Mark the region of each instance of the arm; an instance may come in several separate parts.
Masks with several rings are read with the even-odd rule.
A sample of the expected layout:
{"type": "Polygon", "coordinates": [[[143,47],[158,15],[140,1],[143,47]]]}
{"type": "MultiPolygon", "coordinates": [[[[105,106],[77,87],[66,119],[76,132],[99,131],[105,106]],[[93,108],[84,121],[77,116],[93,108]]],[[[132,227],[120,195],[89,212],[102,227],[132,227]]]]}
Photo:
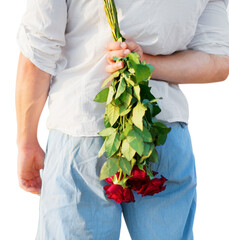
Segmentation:
{"type": "Polygon", "coordinates": [[[209,1],[206,6],[202,14],[198,20],[196,31],[192,40],[187,46],[188,50],[182,51],[178,51],[170,55],[159,55],[155,56],[147,54],[144,54],[141,48],[136,42],[128,40],[123,48],[116,43],[108,43],[107,48],[110,52],[108,54],[107,59],[110,64],[106,67],[107,72],[112,72],[123,67],[115,64],[112,60],[112,56],[126,56],[122,50],[127,48],[132,51],[138,52],[141,56],[141,60],[145,59],[147,63],[152,64],[155,68],[151,78],[178,84],[181,83],[207,83],[223,81],[228,77],[229,71],[229,26],[227,12],[226,12],[228,1],[226,0],[218,0],[214,1],[209,1]]]}
{"type": "Polygon", "coordinates": [[[47,98],[50,82],[50,74],[43,71],[38,68],[27,58],[21,53],[20,53],[19,57],[16,84],[15,98],[17,121],[17,144],[19,148],[30,147],[38,144],[37,137],[37,131],[38,123],[39,119],[47,98]]]}
{"type": "Polygon", "coordinates": [[[217,0],[215,1],[209,1],[198,20],[195,34],[193,38],[187,46],[188,51],[180,51],[168,56],[152,56],[145,54],[146,61],[147,61],[156,67],[152,75],[152,79],[161,79],[173,83],[207,83],[216,82],[225,80],[229,74],[229,27],[227,11],[228,0],[217,0]]]}
{"type": "Polygon", "coordinates": [[[17,134],[18,156],[18,174],[19,186],[26,191],[34,193],[40,194],[41,182],[40,171],[43,167],[44,157],[45,153],[40,146],[37,139],[37,129],[40,116],[48,95],[50,80],[50,74],[43,71],[38,68],[20,52],[19,58],[16,82],[15,97],[17,124],[17,134]]]}
{"type": "Polygon", "coordinates": [[[54,76],[65,67],[67,60],[61,53],[62,48],[65,44],[65,32],[67,20],[67,6],[65,0],[45,0],[41,1],[31,0],[27,0],[27,8],[22,18],[17,34],[17,42],[21,51],[19,58],[16,83],[15,101],[16,105],[17,125],[18,167],[18,174],[19,186],[26,191],[39,194],[41,189],[41,182],[40,171],[44,166],[44,158],[45,154],[38,142],[37,135],[37,131],[39,119],[47,98],[49,90],[51,76],[54,76]]]}
{"type": "Polygon", "coordinates": [[[176,52],[170,55],[159,55],[155,56],[143,53],[141,47],[134,41],[130,40],[126,40],[123,48],[119,42],[108,42],[106,47],[108,51],[107,58],[109,65],[106,66],[106,71],[111,73],[119,69],[123,68],[123,62],[116,63],[112,60],[113,56],[123,57],[127,55],[130,51],[134,51],[139,53],[141,57],[140,59],[144,60],[148,63],[153,65],[155,68],[152,75],[152,79],[156,79],[176,84],[186,83],[207,83],[223,81],[228,77],[229,73],[229,56],[209,54],[201,51],[195,50],[188,50],[176,52]],[[124,49],[128,50],[125,54],[124,49]]]}
{"type": "Polygon", "coordinates": [[[152,79],[156,79],[166,81],[170,83],[180,84],[183,83],[209,83],[222,81],[228,78],[229,72],[229,57],[222,55],[216,55],[205,53],[201,51],[191,50],[187,50],[185,51],[180,51],[170,55],[166,56],[154,56],[146,54],[143,55],[146,62],[153,65],[155,69],[152,75],[152,79]]]}

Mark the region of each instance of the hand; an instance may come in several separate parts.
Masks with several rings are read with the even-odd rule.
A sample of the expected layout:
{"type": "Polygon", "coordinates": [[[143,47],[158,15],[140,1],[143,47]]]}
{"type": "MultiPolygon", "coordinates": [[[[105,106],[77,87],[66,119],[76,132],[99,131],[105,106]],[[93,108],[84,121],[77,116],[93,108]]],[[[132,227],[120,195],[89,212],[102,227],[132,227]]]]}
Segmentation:
{"type": "Polygon", "coordinates": [[[113,56],[120,57],[125,57],[131,52],[135,52],[139,53],[140,57],[140,61],[142,61],[144,60],[144,56],[143,51],[140,45],[138,45],[135,41],[126,39],[126,41],[124,42],[117,42],[112,41],[107,43],[106,48],[108,51],[107,56],[107,60],[109,64],[109,65],[106,66],[106,72],[111,73],[123,68],[124,66],[124,62],[120,61],[116,63],[117,62],[113,61],[113,56]]]}
{"type": "Polygon", "coordinates": [[[18,151],[18,157],[17,162],[18,160],[17,171],[18,175],[19,185],[23,190],[36,194],[40,195],[41,186],[40,169],[43,169],[44,165],[44,159],[45,153],[42,149],[38,143],[37,145],[28,147],[20,147],[18,151]]]}

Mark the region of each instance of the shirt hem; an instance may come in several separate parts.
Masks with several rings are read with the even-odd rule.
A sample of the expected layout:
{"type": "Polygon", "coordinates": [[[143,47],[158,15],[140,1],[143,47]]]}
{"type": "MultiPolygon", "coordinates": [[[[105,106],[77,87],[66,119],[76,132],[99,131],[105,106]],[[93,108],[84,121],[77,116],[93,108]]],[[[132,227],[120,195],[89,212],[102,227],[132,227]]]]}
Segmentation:
{"type": "MultiPolygon", "coordinates": [[[[76,131],[72,130],[72,131],[65,128],[59,127],[53,127],[47,126],[47,129],[50,130],[56,130],[60,131],[65,134],[75,137],[101,137],[97,132],[101,131],[102,130],[98,129],[92,131],[86,132],[79,131],[81,130],[76,131]]],[[[186,119],[177,118],[173,118],[168,120],[158,119],[156,117],[157,121],[160,121],[166,124],[167,123],[179,122],[183,122],[187,124],[188,124],[188,120],[186,119]]]]}

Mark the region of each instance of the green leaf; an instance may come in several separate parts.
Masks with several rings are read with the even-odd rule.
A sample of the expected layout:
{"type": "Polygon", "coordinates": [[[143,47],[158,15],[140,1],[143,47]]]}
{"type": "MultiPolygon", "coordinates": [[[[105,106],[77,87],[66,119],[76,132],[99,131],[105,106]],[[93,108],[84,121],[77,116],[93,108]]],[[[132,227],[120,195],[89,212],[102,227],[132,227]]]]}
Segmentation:
{"type": "Polygon", "coordinates": [[[152,74],[155,69],[155,67],[153,65],[149,64],[146,63],[145,65],[149,67],[151,74],[152,76],[152,74]]]}
{"type": "Polygon", "coordinates": [[[140,87],[141,86],[137,85],[133,87],[134,89],[134,93],[135,97],[139,100],[137,101],[141,101],[140,94],[140,87]]]}
{"type": "Polygon", "coordinates": [[[115,106],[111,103],[109,103],[106,107],[106,111],[108,119],[111,125],[112,126],[113,126],[115,122],[116,122],[119,117],[119,107],[117,106],[115,106]]]}
{"type": "Polygon", "coordinates": [[[123,68],[118,70],[122,75],[123,71],[124,73],[127,68],[127,66],[123,67],[123,68]]]}
{"type": "Polygon", "coordinates": [[[133,128],[128,134],[127,139],[131,147],[141,156],[143,152],[144,148],[144,144],[143,139],[133,128]]]}
{"type": "Polygon", "coordinates": [[[107,99],[107,104],[108,104],[113,100],[113,96],[115,92],[114,88],[111,84],[109,87],[109,91],[107,99]]]}
{"type": "Polygon", "coordinates": [[[130,105],[129,108],[126,109],[121,112],[120,115],[121,116],[127,115],[132,109],[130,105]]]}
{"type": "Polygon", "coordinates": [[[99,132],[97,133],[101,136],[108,136],[115,132],[117,130],[115,128],[109,127],[107,128],[106,128],[102,130],[99,132]]]}
{"type": "Polygon", "coordinates": [[[111,127],[107,114],[105,112],[104,117],[104,125],[106,128],[111,127]]]}
{"type": "Polygon", "coordinates": [[[171,130],[171,128],[166,126],[166,125],[161,122],[156,122],[158,121],[155,122],[154,120],[153,125],[153,126],[157,128],[158,132],[162,135],[168,134],[171,130]]]}
{"type": "Polygon", "coordinates": [[[115,61],[120,60],[127,60],[127,57],[119,57],[113,56],[113,60],[115,61]]]}
{"type": "Polygon", "coordinates": [[[123,155],[124,155],[126,159],[130,161],[134,156],[136,152],[130,145],[128,141],[126,140],[128,139],[124,139],[122,143],[121,151],[123,155]]]}
{"type": "Polygon", "coordinates": [[[136,162],[136,160],[137,159],[133,158],[131,160],[131,169],[132,169],[136,162]]]}
{"type": "Polygon", "coordinates": [[[141,82],[140,84],[139,82],[139,85],[141,89],[141,99],[148,99],[148,101],[156,98],[152,95],[151,91],[151,87],[148,86],[143,84],[145,82],[141,82]]]}
{"type": "Polygon", "coordinates": [[[150,156],[149,160],[152,162],[158,163],[159,158],[158,153],[156,149],[157,148],[154,148],[152,154],[150,156]]]}
{"type": "Polygon", "coordinates": [[[120,159],[119,164],[121,168],[126,174],[130,175],[131,171],[131,163],[127,160],[124,158],[120,157],[120,159]]]}
{"type": "Polygon", "coordinates": [[[140,102],[138,102],[136,106],[133,109],[133,113],[132,120],[135,125],[142,130],[143,130],[143,117],[145,113],[145,111],[148,109],[140,102]]]}
{"type": "Polygon", "coordinates": [[[102,90],[95,96],[94,101],[99,102],[106,102],[107,101],[108,91],[109,93],[109,88],[105,88],[102,90]]]}
{"type": "Polygon", "coordinates": [[[130,86],[126,88],[126,90],[131,96],[133,91],[132,90],[132,86],[130,86]]]}
{"type": "Polygon", "coordinates": [[[132,86],[135,86],[135,82],[129,78],[130,79],[126,79],[127,83],[128,83],[132,86]]]}
{"type": "Polygon", "coordinates": [[[153,117],[157,115],[161,112],[161,110],[159,106],[155,105],[153,109],[153,116],[152,114],[153,117]]]}
{"type": "Polygon", "coordinates": [[[143,154],[145,158],[148,158],[152,153],[155,147],[155,145],[154,144],[144,143],[144,149],[143,154]]]}
{"type": "Polygon", "coordinates": [[[135,131],[142,137],[144,142],[152,142],[153,140],[150,132],[144,125],[143,127],[143,131],[141,131],[138,127],[134,126],[133,126],[135,131]]]}
{"type": "Polygon", "coordinates": [[[137,83],[140,83],[141,81],[148,80],[150,78],[151,74],[150,68],[148,66],[140,64],[137,64],[135,68],[136,80],[137,83]]]}
{"type": "Polygon", "coordinates": [[[125,137],[124,132],[121,132],[120,137],[120,139],[121,141],[126,138],[126,135],[125,137]]]}
{"type": "Polygon", "coordinates": [[[129,69],[128,67],[128,71],[132,74],[135,74],[135,72],[134,68],[130,67],[129,69]]]}
{"type": "Polygon", "coordinates": [[[163,145],[165,142],[167,138],[167,134],[163,135],[159,135],[156,141],[156,144],[159,145],[163,145]]]}
{"type": "Polygon", "coordinates": [[[118,87],[117,92],[115,96],[115,100],[116,99],[124,92],[126,88],[126,84],[124,79],[123,76],[120,80],[118,87]]]}
{"type": "Polygon", "coordinates": [[[133,95],[129,94],[126,90],[125,92],[123,92],[119,98],[122,102],[123,103],[121,107],[120,105],[119,114],[123,114],[121,113],[126,110],[129,106],[131,102],[132,96],[133,95]]]}
{"type": "Polygon", "coordinates": [[[101,87],[102,88],[106,86],[112,79],[118,77],[120,74],[120,70],[118,70],[112,74],[106,79],[104,81],[101,87]]]}
{"type": "Polygon", "coordinates": [[[120,107],[122,104],[122,102],[117,98],[118,99],[114,99],[115,106],[116,105],[120,107]]]}
{"type": "Polygon", "coordinates": [[[153,107],[154,107],[152,103],[150,103],[148,99],[145,99],[141,102],[145,102],[144,106],[148,107],[148,108],[150,111],[150,118],[153,114],[153,107]],[[147,101],[148,101],[148,102],[147,103],[147,101]]]}
{"type": "Polygon", "coordinates": [[[122,75],[125,79],[126,80],[130,79],[131,76],[129,72],[128,71],[124,71],[122,75]]]}
{"type": "Polygon", "coordinates": [[[137,166],[138,164],[139,169],[145,171],[144,167],[143,169],[143,164],[139,164],[138,162],[137,166]]]}
{"type": "Polygon", "coordinates": [[[147,174],[149,175],[151,181],[154,177],[153,172],[151,171],[149,171],[151,170],[146,167],[147,174]]]}
{"type": "Polygon", "coordinates": [[[140,59],[139,61],[140,55],[140,54],[136,52],[132,52],[128,54],[127,57],[128,59],[129,57],[129,61],[130,60],[136,64],[140,64],[140,59]]]}
{"type": "Polygon", "coordinates": [[[116,158],[111,158],[106,161],[105,162],[102,167],[100,173],[99,181],[100,180],[102,180],[109,177],[113,176],[119,169],[119,167],[118,162],[116,158]]]}
{"type": "Polygon", "coordinates": [[[119,136],[119,133],[116,131],[114,132],[110,135],[107,137],[105,147],[106,153],[108,158],[112,156],[118,149],[121,143],[119,136]]]}
{"type": "Polygon", "coordinates": [[[138,101],[136,97],[133,97],[131,101],[131,105],[135,105],[136,106],[135,102],[136,103],[138,101]]]}
{"type": "Polygon", "coordinates": [[[99,152],[98,157],[101,157],[105,151],[105,143],[106,139],[103,143],[103,144],[99,152]]]}
{"type": "Polygon", "coordinates": [[[132,124],[128,122],[127,121],[126,126],[123,132],[126,137],[131,129],[132,131],[133,126],[132,128],[133,124],[132,124]]]}

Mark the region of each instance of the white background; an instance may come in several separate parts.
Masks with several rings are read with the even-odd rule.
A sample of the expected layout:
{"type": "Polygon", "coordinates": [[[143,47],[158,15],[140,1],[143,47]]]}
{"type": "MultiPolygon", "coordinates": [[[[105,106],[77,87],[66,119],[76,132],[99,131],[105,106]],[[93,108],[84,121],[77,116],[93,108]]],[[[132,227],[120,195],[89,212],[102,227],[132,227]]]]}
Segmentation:
{"type": "MultiPolygon", "coordinates": [[[[195,240],[211,240],[216,239],[225,240],[229,240],[229,192],[228,188],[229,182],[228,176],[229,164],[229,94],[229,80],[220,83],[202,84],[196,84],[180,85],[188,100],[190,109],[190,114],[189,127],[196,159],[196,167],[198,183],[197,186],[197,205],[196,216],[194,224],[194,232],[195,240]]],[[[0,220],[1,224],[0,239],[8,240],[15,239],[34,240],[37,227],[38,216],[39,196],[28,193],[19,188],[16,171],[17,167],[16,123],[14,96],[15,92],[15,84],[19,49],[16,43],[16,33],[23,13],[25,9],[26,0],[19,1],[5,1],[1,3],[0,26],[1,31],[0,46],[0,69],[1,73],[0,102],[1,120],[0,129],[1,167],[0,180],[0,220]]],[[[43,149],[45,149],[48,133],[46,126],[46,120],[48,112],[47,101],[40,120],[38,131],[38,138],[43,149]]],[[[123,218],[122,217],[121,240],[130,240],[130,237],[123,218]]]]}

